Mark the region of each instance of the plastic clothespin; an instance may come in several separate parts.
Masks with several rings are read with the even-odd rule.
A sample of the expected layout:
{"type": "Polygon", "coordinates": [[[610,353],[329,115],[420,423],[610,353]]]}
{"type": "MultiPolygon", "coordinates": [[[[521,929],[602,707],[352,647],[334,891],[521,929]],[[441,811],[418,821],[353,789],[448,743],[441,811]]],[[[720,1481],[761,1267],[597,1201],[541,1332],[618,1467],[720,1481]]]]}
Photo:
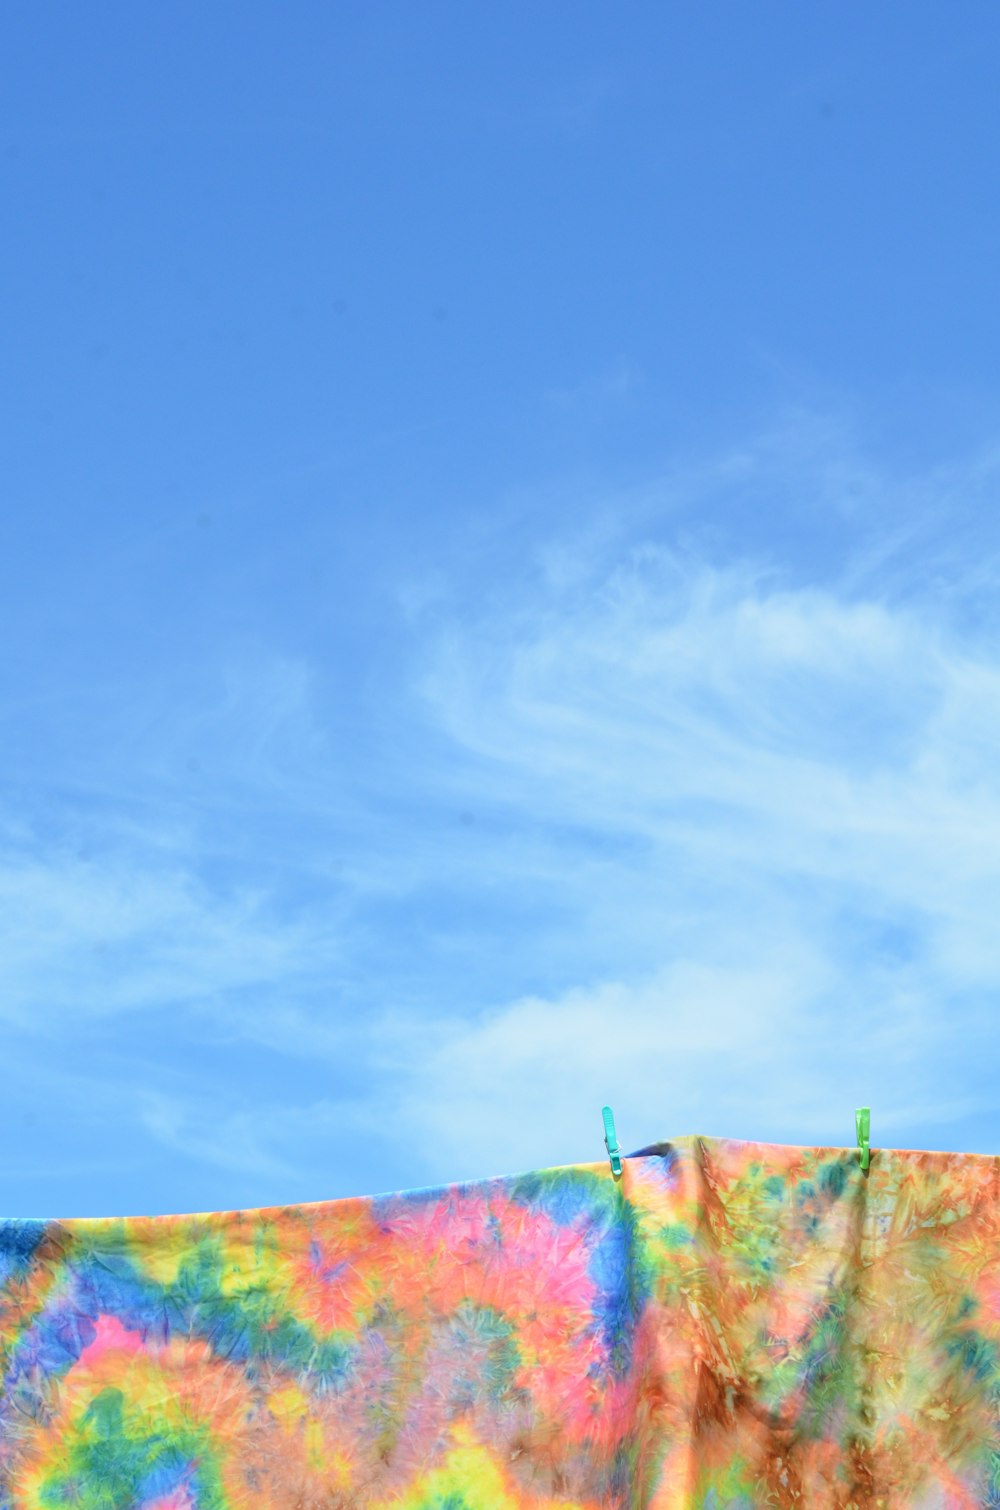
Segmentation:
{"type": "Polygon", "coordinates": [[[860,1153],[860,1168],[866,1172],[869,1168],[870,1156],[870,1110],[867,1106],[856,1110],[856,1134],[857,1142],[860,1153]]]}
{"type": "Polygon", "coordinates": [[[620,1149],[617,1140],[612,1109],[605,1105],[602,1109],[602,1115],[605,1132],[604,1139],[611,1165],[613,1176],[620,1176],[622,1172],[622,1165],[620,1149]]]}

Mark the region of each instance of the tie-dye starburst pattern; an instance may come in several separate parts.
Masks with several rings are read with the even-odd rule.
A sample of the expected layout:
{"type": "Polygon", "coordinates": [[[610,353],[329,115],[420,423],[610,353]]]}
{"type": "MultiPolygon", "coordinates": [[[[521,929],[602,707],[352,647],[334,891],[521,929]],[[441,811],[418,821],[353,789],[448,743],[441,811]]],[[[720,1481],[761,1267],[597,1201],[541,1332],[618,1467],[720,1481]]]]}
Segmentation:
{"type": "Polygon", "coordinates": [[[985,1156],[877,1150],[866,1175],[854,1151],[684,1138],[630,1154],[617,1181],[606,1161],[370,1198],[196,1215],[5,1222],[0,1228],[0,1510],[536,1510],[745,1510],[749,1507],[1000,1507],[1000,1160],[985,1156]]]}

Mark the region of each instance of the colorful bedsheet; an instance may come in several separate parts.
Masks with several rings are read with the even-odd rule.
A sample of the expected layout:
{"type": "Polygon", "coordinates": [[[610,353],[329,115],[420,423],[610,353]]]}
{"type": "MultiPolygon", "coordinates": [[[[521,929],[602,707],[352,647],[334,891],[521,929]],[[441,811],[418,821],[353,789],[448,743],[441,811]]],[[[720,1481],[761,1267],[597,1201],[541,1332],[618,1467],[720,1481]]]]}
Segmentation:
{"type": "Polygon", "coordinates": [[[0,1229],[0,1510],[491,1510],[632,1507],[1000,1507],[1000,1160],[985,1156],[874,1149],[866,1174],[855,1151],[686,1137],[629,1154],[617,1180],[606,1161],[372,1197],[196,1215],[5,1222],[0,1229]]]}

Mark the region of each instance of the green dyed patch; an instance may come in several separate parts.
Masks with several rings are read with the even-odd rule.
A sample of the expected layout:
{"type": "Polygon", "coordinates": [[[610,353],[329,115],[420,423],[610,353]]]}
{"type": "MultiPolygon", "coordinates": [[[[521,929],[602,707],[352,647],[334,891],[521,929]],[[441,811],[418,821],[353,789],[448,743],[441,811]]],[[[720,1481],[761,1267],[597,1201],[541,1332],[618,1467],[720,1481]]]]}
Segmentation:
{"type": "Polygon", "coordinates": [[[657,1229],[657,1237],[662,1246],[669,1251],[676,1251],[682,1248],[693,1246],[695,1242],[695,1235],[690,1228],[680,1223],[673,1223],[664,1225],[657,1229]]]}
{"type": "Polygon", "coordinates": [[[948,1343],[946,1349],[949,1355],[954,1358],[981,1383],[1000,1378],[1000,1370],[996,1345],[989,1339],[973,1331],[968,1331],[961,1334],[948,1343]]]}
{"type": "Polygon", "coordinates": [[[286,1310],[281,1294],[272,1287],[248,1280],[245,1288],[227,1293],[223,1282],[224,1262],[222,1246],[215,1237],[206,1238],[179,1268],[176,1281],[168,1288],[167,1309],[173,1329],[206,1336],[223,1356],[245,1356],[277,1364],[299,1376],[308,1373],[318,1388],[338,1389],[350,1375],[357,1352],[357,1338],[344,1330],[320,1336],[286,1310]]]}
{"type": "Polygon", "coordinates": [[[462,1355],[476,1362],[478,1372],[459,1383],[460,1393],[463,1383],[471,1399],[483,1391],[493,1401],[505,1398],[513,1387],[514,1378],[522,1361],[512,1324],[502,1313],[490,1307],[479,1306],[468,1300],[463,1300],[456,1309],[451,1326],[462,1355]]]}
{"type": "Polygon", "coordinates": [[[843,1162],[839,1160],[821,1165],[818,1171],[820,1184],[825,1194],[835,1200],[840,1198],[843,1193],[847,1179],[846,1169],[843,1162]]]}
{"type": "Polygon", "coordinates": [[[710,1480],[700,1478],[695,1487],[692,1505],[698,1510],[753,1510],[759,1502],[755,1497],[753,1484],[750,1480],[747,1467],[742,1459],[737,1458],[720,1471],[713,1474],[710,1480]]]}
{"type": "Polygon", "coordinates": [[[192,1421],[151,1430],[148,1416],[136,1410],[128,1414],[122,1390],[108,1387],[96,1395],[75,1425],[74,1438],[68,1443],[64,1470],[47,1478],[39,1491],[41,1504],[54,1510],[71,1505],[76,1510],[125,1510],[139,1503],[151,1487],[166,1493],[187,1470],[194,1487],[199,1510],[228,1510],[209,1432],[192,1421]]]}

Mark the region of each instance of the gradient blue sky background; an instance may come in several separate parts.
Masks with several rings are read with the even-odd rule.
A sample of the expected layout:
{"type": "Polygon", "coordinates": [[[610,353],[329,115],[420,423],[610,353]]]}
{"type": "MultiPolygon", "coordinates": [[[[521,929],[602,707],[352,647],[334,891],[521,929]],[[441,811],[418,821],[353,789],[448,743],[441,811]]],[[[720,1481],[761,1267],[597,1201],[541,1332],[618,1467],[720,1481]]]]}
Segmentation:
{"type": "Polygon", "coordinates": [[[0,518],[0,972],[4,1116],[0,1210],[50,1216],[215,1209],[329,1198],[603,1158],[600,1106],[610,1100],[625,1149],[688,1131],[794,1143],[852,1144],[854,1106],[872,1105],[872,1144],[997,1151],[1000,957],[1000,178],[997,5],[566,3],[30,3],[7,5],[0,23],[2,514],[0,518]]]}

